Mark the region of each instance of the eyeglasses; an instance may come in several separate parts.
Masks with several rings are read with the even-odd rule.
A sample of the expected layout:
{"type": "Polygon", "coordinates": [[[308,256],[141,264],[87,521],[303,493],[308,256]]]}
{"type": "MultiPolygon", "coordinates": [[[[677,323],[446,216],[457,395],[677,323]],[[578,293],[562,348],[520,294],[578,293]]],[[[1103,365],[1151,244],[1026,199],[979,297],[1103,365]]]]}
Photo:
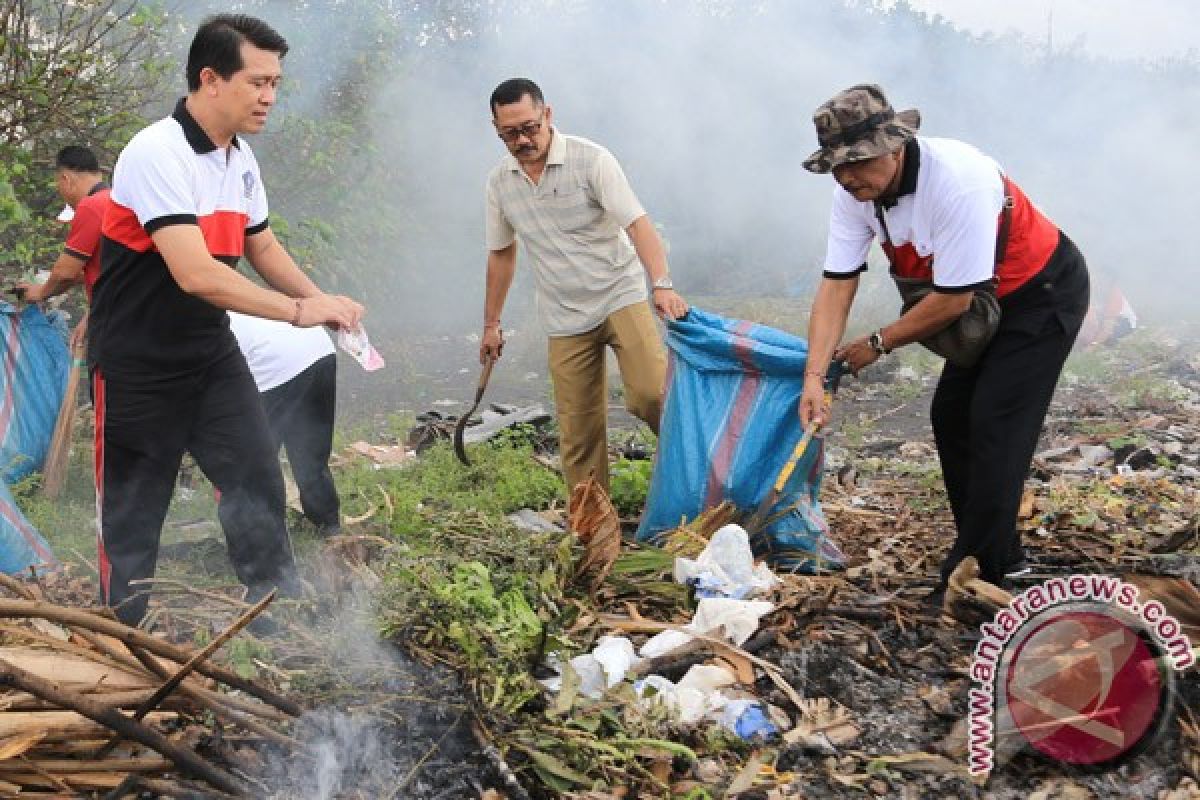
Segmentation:
{"type": "Polygon", "coordinates": [[[537,121],[528,123],[515,128],[497,129],[497,135],[504,141],[510,143],[516,142],[522,137],[526,137],[531,139],[539,133],[543,123],[544,117],[543,111],[543,118],[537,121]]]}

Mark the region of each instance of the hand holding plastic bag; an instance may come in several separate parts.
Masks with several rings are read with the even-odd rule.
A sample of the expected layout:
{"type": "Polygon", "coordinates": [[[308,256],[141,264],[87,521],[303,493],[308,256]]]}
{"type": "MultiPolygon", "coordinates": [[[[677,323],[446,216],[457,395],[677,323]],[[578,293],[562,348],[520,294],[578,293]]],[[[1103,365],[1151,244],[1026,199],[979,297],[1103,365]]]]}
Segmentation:
{"type": "Polygon", "coordinates": [[[365,328],[361,325],[352,331],[342,329],[338,330],[336,339],[338,347],[349,354],[369,373],[385,367],[384,359],[370,343],[365,328]]]}

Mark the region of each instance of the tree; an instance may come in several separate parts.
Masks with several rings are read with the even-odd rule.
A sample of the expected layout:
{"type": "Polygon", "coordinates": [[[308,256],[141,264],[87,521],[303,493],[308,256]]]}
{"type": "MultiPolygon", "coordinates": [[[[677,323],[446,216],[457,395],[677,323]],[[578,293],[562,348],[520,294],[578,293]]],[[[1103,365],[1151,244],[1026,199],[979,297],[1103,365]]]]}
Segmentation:
{"type": "Polygon", "coordinates": [[[65,144],[81,144],[92,148],[104,164],[109,164],[134,131],[143,124],[142,109],[155,92],[168,64],[160,35],[166,18],[165,11],[136,0],[75,0],[71,3],[42,0],[0,0],[0,277],[5,285],[31,269],[49,264],[62,239],[47,212],[59,205],[48,176],[55,152],[65,144]]]}

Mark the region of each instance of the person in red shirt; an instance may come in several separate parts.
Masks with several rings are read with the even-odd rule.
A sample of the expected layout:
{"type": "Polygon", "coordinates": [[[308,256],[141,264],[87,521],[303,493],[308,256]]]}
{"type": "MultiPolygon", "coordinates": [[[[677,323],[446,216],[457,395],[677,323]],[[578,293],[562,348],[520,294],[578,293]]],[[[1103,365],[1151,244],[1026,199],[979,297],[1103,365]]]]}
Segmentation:
{"type": "MultiPolygon", "coordinates": [[[[61,197],[73,211],[64,249],[51,269],[48,280],[42,284],[19,283],[17,287],[26,302],[38,303],[65,292],[82,281],[90,303],[93,288],[99,273],[101,226],[110,192],[105,182],[96,155],[89,149],[75,144],[61,149],[56,156],[56,186],[61,197]]],[[[75,336],[80,336],[86,328],[86,316],[76,330],[75,336]]]]}

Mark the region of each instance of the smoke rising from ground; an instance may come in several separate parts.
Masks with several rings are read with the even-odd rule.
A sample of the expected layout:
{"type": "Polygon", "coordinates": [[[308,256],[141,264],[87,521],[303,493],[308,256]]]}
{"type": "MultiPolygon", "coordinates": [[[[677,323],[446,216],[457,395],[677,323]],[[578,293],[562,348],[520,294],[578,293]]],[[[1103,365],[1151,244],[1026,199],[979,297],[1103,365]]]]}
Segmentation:
{"type": "MultiPolygon", "coordinates": [[[[804,172],[800,163],[815,147],[810,111],[834,92],[856,82],[882,83],[896,108],[919,107],[925,135],[963,138],[993,156],[1047,213],[1080,244],[1094,271],[1116,274],[1143,315],[1188,314],[1192,307],[1170,288],[1197,277],[1198,268],[1186,257],[1187,209],[1200,169],[1188,145],[1200,119],[1196,61],[1147,64],[1102,60],[1075,50],[1058,54],[1013,38],[978,38],[898,5],[887,13],[866,2],[571,0],[443,3],[432,9],[364,0],[295,11],[291,3],[248,3],[296,43],[284,66],[303,88],[282,102],[286,111],[325,114],[333,101],[315,76],[332,76],[383,45],[398,55],[383,74],[368,67],[370,113],[359,121],[364,143],[346,168],[388,171],[388,188],[361,212],[401,224],[379,231],[368,263],[347,265],[377,291],[365,298],[376,320],[385,318],[400,329],[471,330],[480,319],[484,271],[482,191],[487,172],[505,153],[491,127],[486,98],[498,81],[523,74],[541,83],[561,130],[594,139],[614,152],[669,242],[673,272],[684,296],[728,292],[768,296],[809,290],[819,274],[832,180],[804,172]],[[386,42],[344,28],[369,23],[377,33],[380,18],[395,37],[386,42]],[[299,27],[319,23],[344,52],[301,34],[299,27]]],[[[506,324],[529,310],[528,286],[519,281],[511,294],[506,324]]],[[[263,167],[267,181],[289,165],[277,154],[263,167]]],[[[288,214],[289,198],[274,196],[274,208],[288,214]]]]}

